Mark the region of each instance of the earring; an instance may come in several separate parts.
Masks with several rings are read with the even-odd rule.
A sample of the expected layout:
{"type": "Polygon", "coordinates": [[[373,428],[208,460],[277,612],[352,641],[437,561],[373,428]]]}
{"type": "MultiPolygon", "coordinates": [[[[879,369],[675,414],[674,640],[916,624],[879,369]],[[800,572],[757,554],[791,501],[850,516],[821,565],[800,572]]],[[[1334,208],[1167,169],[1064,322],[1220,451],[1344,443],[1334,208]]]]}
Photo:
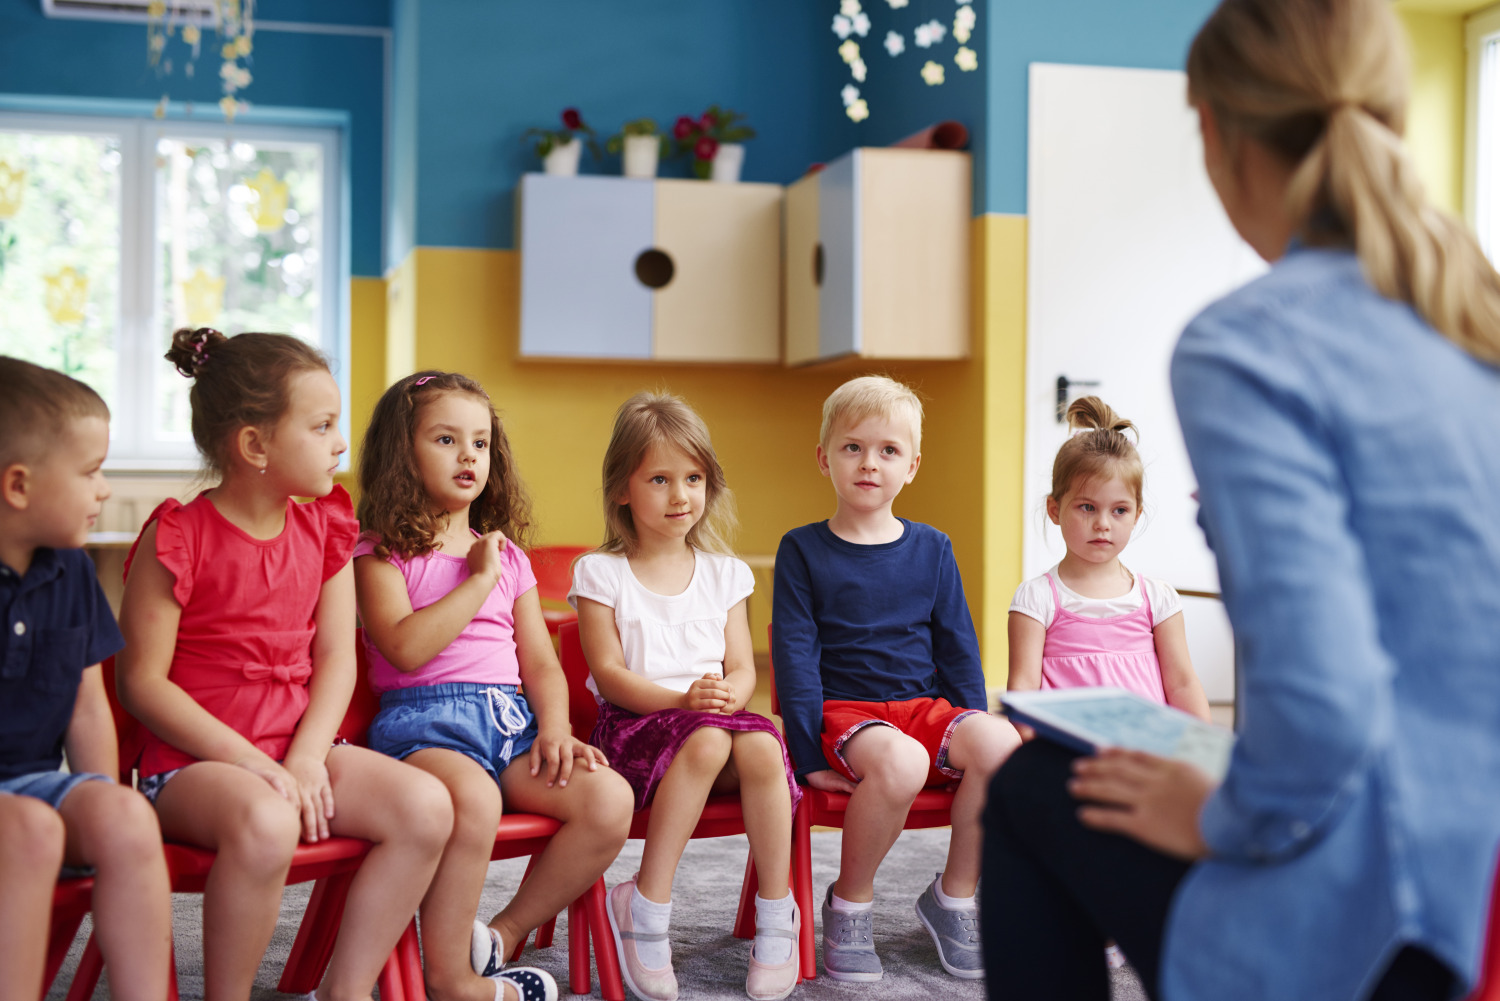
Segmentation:
{"type": "Polygon", "coordinates": [[[267,471],[267,467],[259,467],[259,474],[264,475],[267,471]]]}

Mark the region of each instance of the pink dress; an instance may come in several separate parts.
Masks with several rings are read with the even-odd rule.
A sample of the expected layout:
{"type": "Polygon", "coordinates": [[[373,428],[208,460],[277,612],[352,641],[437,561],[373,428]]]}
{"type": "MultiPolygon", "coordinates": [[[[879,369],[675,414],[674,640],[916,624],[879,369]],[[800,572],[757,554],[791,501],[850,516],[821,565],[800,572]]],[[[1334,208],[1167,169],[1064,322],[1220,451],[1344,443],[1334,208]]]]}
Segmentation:
{"type": "Polygon", "coordinates": [[[1042,661],[1042,689],[1113,686],[1127,689],[1162,704],[1166,703],[1160,665],[1154,642],[1154,624],[1149,595],[1145,587],[1141,586],[1142,602],[1136,610],[1109,617],[1082,616],[1065,610],[1054,579],[1049,572],[1046,577],[1054,599],[1054,618],[1046,631],[1042,661]]]}

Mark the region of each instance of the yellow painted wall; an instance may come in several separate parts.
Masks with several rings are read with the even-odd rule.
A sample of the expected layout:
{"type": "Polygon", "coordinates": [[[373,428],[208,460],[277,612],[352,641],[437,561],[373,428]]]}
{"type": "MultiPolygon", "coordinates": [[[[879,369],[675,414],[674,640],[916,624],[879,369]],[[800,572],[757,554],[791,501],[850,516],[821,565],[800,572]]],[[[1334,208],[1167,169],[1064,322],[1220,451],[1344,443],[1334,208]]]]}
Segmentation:
{"type": "Polygon", "coordinates": [[[1407,142],[1430,197],[1436,205],[1456,214],[1462,212],[1465,127],[1466,62],[1463,15],[1403,9],[1397,10],[1410,44],[1412,95],[1408,117],[1407,142]]]}

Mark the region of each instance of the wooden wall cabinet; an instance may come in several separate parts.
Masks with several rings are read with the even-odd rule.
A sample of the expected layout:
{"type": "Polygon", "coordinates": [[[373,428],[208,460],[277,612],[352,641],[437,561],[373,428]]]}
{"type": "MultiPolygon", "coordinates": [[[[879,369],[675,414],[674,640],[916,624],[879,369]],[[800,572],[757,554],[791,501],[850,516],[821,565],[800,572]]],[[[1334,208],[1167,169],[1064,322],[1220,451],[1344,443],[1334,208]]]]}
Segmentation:
{"type": "Polygon", "coordinates": [[[776,362],[780,360],[780,264],[782,188],[778,185],[526,174],[518,189],[519,244],[521,252],[521,299],[520,352],[523,357],[708,362],[776,362]]]}
{"type": "Polygon", "coordinates": [[[783,273],[787,365],[801,365],[849,355],[879,359],[957,359],[969,356],[971,335],[971,158],[964,152],[860,147],[789,186],[785,198],[783,273]]]}

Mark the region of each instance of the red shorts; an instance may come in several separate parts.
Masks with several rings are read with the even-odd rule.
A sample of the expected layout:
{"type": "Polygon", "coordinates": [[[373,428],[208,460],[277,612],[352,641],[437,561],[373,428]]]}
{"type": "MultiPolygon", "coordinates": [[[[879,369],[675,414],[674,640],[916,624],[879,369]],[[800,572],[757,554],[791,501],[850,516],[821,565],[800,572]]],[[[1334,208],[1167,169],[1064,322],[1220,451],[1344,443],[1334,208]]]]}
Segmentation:
{"type": "Polygon", "coordinates": [[[945,699],[922,698],[913,700],[890,702],[824,701],[822,744],[825,757],[839,773],[852,781],[859,781],[841,752],[843,747],[857,732],[870,725],[889,725],[920,742],[928,751],[930,767],[926,785],[939,787],[962,778],[963,772],[948,765],[947,754],[954,730],[961,719],[980,710],[956,708],[945,699]]]}

